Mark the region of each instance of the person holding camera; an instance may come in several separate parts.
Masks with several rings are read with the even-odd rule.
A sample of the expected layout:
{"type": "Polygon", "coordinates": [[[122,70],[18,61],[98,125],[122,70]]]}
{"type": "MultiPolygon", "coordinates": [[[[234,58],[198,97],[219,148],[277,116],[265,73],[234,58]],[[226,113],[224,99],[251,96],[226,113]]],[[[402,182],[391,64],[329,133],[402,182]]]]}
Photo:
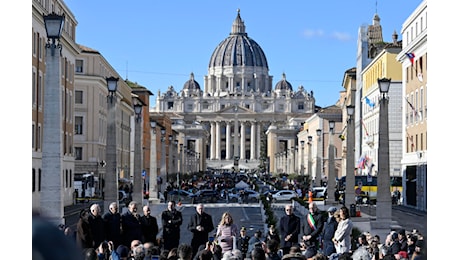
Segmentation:
{"type": "Polygon", "coordinates": [[[188,230],[193,233],[191,244],[193,251],[193,256],[195,256],[198,250],[201,245],[205,245],[208,240],[208,233],[214,230],[214,225],[212,220],[212,216],[204,212],[204,205],[200,203],[196,207],[196,211],[192,216],[191,214],[190,220],[188,224],[188,230]]]}

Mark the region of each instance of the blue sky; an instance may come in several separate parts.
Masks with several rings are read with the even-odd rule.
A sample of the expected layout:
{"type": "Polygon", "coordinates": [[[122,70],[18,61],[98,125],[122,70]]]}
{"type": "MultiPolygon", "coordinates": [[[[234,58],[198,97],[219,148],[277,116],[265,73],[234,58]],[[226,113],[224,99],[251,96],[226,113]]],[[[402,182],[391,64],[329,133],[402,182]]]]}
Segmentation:
{"type": "Polygon", "coordinates": [[[400,34],[402,24],[416,7],[420,4],[422,0],[387,0],[378,2],[369,0],[327,1],[311,1],[299,0],[287,1],[282,4],[278,1],[213,1],[209,0],[185,1],[170,0],[166,1],[149,1],[67,0],[66,3],[78,21],[76,39],[78,43],[99,51],[121,76],[144,86],[154,93],[154,99],[159,89],[163,93],[171,84],[178,92],[193,72],[198,83],[204,88],[203,78],[207,73],[208,64],[213,51],[221,41],[228,37],[239,7],[248,35],[262,47],[268,60],[269,72],[273,77],[273,84],[281,80],[283,72],[295,90],[302,84],[307,91],[313,90],[318,106],[328,106],[334,104],[338,99],[344,72],[356,64],[358,26],[371,23],[376,10],[380,17],[385,41],[390,42],[394,31],[400,34]]]}

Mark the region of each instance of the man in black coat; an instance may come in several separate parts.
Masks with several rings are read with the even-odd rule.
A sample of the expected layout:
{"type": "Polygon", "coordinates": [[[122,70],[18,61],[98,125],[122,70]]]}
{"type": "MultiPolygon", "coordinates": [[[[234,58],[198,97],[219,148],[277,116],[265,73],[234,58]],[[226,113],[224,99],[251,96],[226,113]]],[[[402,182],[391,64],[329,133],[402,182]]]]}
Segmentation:
{"type": "Polygon", "coordinates": [[[317,251],[319,247],[321,238],[320,237],[321,233],[323,230],[324,221],[322,215],[318,210],[317,206],[315,202],[311,202],[309,205],[309,212],[306,216],[306,223],[304,226],[302,239],[305,244],[306,248],[306,252],[305,256],[308,258],[312,257],[317,254],[317,251]]]}
{"type": "Polygon", "coordinates": [[[196,213],[190,216],[190,220],[188,224],[188,230],[192,232],[193,236],[191,241],[191,245],[193,250],[193,256],[195,256],[198,251],[199,245],[205,245],[208,240],[208,233],[214,230],[214,225],[212,220],[212,216],[204,212],[204,207],[201,203],[196,206],[196,213]]]}
{"type": "Polygon", "coordinates": [[[117,202],[112,202],[109,206],[109,211],[104,214],[102,218],[104,219],[106,237],[107,241],[112,241],[116,249],[121,243],[122,245],[121,228],[121,216],[118,210],[118,207],[117,202]]]}
{"type": "Polygon", "coordinates": [[[143,243],[151,242],[155,245],[158,245],[156,237],[157,237],[158,231],[158,225],[157,220],[153,215],[152,217],[150,213],[151,211],[148,205],[143,206],[143,216],[141,216],[141,221],[143,237],[143,243]]]}
{"type": "Polygon", "coordinates": [[[161,216],[163,229],[163,250],[170,250],[174,248],[178,247],[180,238],[180,227],[183,221],[181,212],[176,210],[175,205],[175,201],[172,200],[168,202],[168,206],[167,210],[163,211],[161,216]]]}
{"type": "Polygon", "coordinates": [[[90,209],[90,213],[88,217],[88,220],[92,235],[93,239],[93,248],[98,248],[101,243],[105,240],[106,240],[104,222],[101,215],[101,210],[100,205],[95,203],[91,205],[90,209]]]}
{"type": "Polygon", "coordinates": [[[131,201],[128,206],[128,211],[122,215],[121,220],[122,224],[122,228],[123,240],[124,245],[130,247],[133,240],[137,240],[142,241],[143,238],[142,233],[142,226],[140,220],[140,216],[137,211],[137,206],[139,204],[135,201],[131,201]]]}
{"type": "Polygon", "coordinates": [[[283,250],[283,254],[288,254],[291,246],[298,246],[298,239],[300,231],[300,218],[294,214],[292,204],[285,205],[285,213],[287,214],[280,219],[280,227],[279,227],[281,238],[281,247],[283,250]]]}
{"type": "Polygon", "coordinates": [[[334,218],[334,213],[338,210],[334,207],[330,207],[327,211],[328,213],[328,219],[325,221],[323,229],[321,234],[321,238],[323,242],[323,254],[324,254],[329,257],[331,254],[336,253],[335,246],[332,240],[333,238],[338,225],[338,223],[335,217],[334,218]]]}

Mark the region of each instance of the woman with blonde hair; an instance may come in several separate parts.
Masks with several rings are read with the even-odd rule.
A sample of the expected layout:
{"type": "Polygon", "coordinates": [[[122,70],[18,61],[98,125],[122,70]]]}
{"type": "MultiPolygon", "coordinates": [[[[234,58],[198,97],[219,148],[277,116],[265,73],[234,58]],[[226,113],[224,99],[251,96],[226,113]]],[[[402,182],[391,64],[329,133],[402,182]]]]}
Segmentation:
{"type": "Polygon", "coordinates": [[[233,219],[229,212],[224,212],[220,221],[217,228],[216,240],[217,240],[222,249],[222,253],[236,249],[236,238],[238,235],[238,229],[237,225],[233,222],[233,219]]]}

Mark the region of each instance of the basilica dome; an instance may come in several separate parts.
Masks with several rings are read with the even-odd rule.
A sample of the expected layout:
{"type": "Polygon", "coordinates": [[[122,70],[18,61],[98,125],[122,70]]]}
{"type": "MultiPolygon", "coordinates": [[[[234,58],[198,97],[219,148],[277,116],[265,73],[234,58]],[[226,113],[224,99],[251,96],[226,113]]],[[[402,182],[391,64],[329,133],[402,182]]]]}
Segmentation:
{"type": "Polygon", "coordinates": [[[284,72],[282,76],[283,77],[275,86],[275,90],[288,90],[292,91],[292,87],[291,83],[286,80],[286,76],[284,72]]]}
{"type": "Polygon", "coordinates": [[[247,36],[244,23],[240,16],[240,11],[238,10],[237,16],[232,25],[232,30],[229,36],[225,39],[217,46],[212,55],[209,64],[209,68],[215,67],[232,66],[249,66],[262,67],[268,69],[268,64],[264,53],[261,47],[254,40],[247,36]]]}
{"type": "Polygon", "coordinates": [[[194,74],[192,73],[191,72],[190,79],[184,83],[183,89],[186,90],[200,90],[200,86],[198,82],[194,79],[194,74]]]}

